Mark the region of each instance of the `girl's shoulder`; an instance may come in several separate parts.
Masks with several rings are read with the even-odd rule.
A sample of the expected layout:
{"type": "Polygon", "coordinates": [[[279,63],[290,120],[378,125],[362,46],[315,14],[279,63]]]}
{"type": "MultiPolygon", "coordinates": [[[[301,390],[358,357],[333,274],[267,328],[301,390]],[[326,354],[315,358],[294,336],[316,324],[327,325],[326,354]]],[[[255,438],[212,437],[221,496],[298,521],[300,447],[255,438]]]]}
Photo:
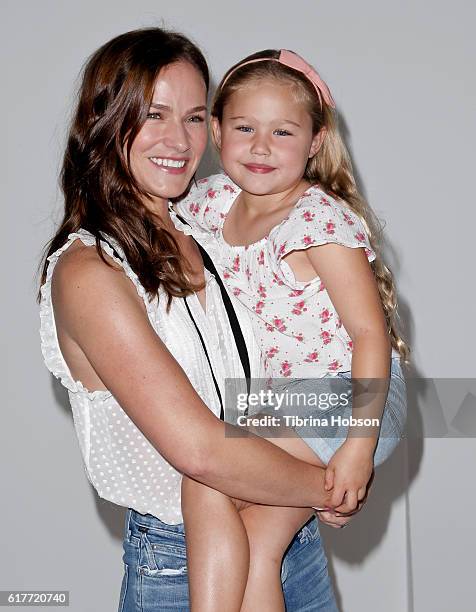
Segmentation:
{"type": "Polygon", "coordinates": [[[321,189],[318,185],[313,185],[305,192],[290,212],[287,218],[278,226],[273,234],[273,250],[282,257],[293,250],[301,250],[329,243],[334,243],[353,248],[360,247],[365,248],[370,261],[375,258],[364,223],[357,213],[352,210],[344,201],[330,195],[321,189]]]}
{"type": "Polygon", "coordinates": [[[215,230],[220,226],[225,214],[240,191],[239,187],[225,174],[216,174],[205,178],[200,179],[192,184],[190,189],[185,197],[175,204],[176,210],[186,221],[192,225],[197,225],[208,230],[215,230]]]}

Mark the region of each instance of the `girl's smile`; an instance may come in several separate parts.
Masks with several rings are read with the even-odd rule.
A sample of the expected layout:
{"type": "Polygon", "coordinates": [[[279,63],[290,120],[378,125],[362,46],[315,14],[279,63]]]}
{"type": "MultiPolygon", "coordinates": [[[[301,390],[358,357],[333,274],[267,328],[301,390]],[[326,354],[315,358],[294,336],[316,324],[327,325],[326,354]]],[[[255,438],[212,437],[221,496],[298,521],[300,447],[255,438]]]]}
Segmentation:
{"type": "Polygon", "coordinates": [[[254,195],[264,195],[279,194],[289,190],[300,183],[309,158],[315,154],[319,145],[319,137],[312,134],[312,120],[304,102],[298,101],[291,86],[271,80],[255,84],[251,84],[235,92],[230,98],[224,109],[221,126],[216,118],[212,120],[212,127],[217,144],[220,149],[223,168],[243,190],[254,195]]]}

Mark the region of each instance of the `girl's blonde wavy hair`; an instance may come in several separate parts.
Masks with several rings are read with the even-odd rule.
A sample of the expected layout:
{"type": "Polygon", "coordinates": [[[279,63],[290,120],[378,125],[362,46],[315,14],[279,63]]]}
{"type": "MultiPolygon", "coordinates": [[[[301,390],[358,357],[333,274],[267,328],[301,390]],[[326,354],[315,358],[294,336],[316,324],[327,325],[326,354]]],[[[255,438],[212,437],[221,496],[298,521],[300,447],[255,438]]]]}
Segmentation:
{"type": "Polygon", "coordinates": [[[382,226],[375,214],[358,190],[354,176],[350,157],[338,130],[335,112],[322,100],[322,107],[315,88],[305,75],[276,61],[279,57],[280,50],[264,50],[246,57],[228,70],[217,89],[212,104],[211,116],[215,118],[221,123],[225,106],[233,93],[250,85],[270,79],[291,85],[297,102],[305,103],[312,119],[314,135],[325,128],[325,136],[318,152],[309,160],[305,169],[304,177],[312,184],[316,184],[330,195],[340,200],[362,219],[371,245],[376,255],[375,260],[370,264],[375,276],[388,328],[392,347],[396,349],[405,362],[409,361],[410,349],[400,334],[397,323],[397,304],[396,291],[392,273],[385,264],[381,254],[382,226]],[[259,59],[263,61],[247,63],[259,59]]]}

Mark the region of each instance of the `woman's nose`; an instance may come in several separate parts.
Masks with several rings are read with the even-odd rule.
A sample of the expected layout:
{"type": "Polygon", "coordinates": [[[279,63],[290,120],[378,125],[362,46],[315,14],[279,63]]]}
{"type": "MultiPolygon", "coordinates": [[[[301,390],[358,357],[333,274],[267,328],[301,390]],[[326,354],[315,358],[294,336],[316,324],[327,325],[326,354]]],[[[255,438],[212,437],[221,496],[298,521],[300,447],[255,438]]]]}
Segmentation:
{"type": "Polygon", "coordinates": [[[182,153],[186,151],[190,148],[190,142],[189,135],[182,121],[171,121],[168,125],[164,140],[164,144],[168,147],[182,153]]]}
{"type": "Polygon", "coordinates": [[[257,155],[270,155],[270,150],[269,143],[266,135],[257,133],[254,136],[252,143],[251,153],[257,155]]]}

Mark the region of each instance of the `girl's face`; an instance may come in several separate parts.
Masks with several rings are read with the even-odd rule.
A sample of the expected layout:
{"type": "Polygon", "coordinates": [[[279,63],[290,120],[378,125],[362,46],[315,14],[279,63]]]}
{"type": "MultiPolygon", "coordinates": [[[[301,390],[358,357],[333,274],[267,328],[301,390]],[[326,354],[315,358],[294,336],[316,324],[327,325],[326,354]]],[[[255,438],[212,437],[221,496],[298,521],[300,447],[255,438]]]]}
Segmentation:
{"type": "Polygon", "coordinates": [[[206,112],[206,88],[203,78],[198,70],[188,62],[182,61],[165,67],[160,73],[155,84],[153,98],[146,121],[132,144],[130,158],[131,170],[140,187],[152,197],[153,202],[158,203],[180,196],[186,189],[195,172],[206,147],[207,139],[206,112]]]}
{"type": "Polygon", "coordinates": [[[312,130],[312,119],[303,102],[297,102],[290,85],[270,80],[247,86],[233,93],[224,109],[221,126],[215,117],[211,122],[215,140],[220,150],[222,163],[226,172],[244,191],[257,195],[279,194],[297,185],[302,179],[308,159],[316,153],[321,143],[324,131],[314,136],[312,130]]]}

